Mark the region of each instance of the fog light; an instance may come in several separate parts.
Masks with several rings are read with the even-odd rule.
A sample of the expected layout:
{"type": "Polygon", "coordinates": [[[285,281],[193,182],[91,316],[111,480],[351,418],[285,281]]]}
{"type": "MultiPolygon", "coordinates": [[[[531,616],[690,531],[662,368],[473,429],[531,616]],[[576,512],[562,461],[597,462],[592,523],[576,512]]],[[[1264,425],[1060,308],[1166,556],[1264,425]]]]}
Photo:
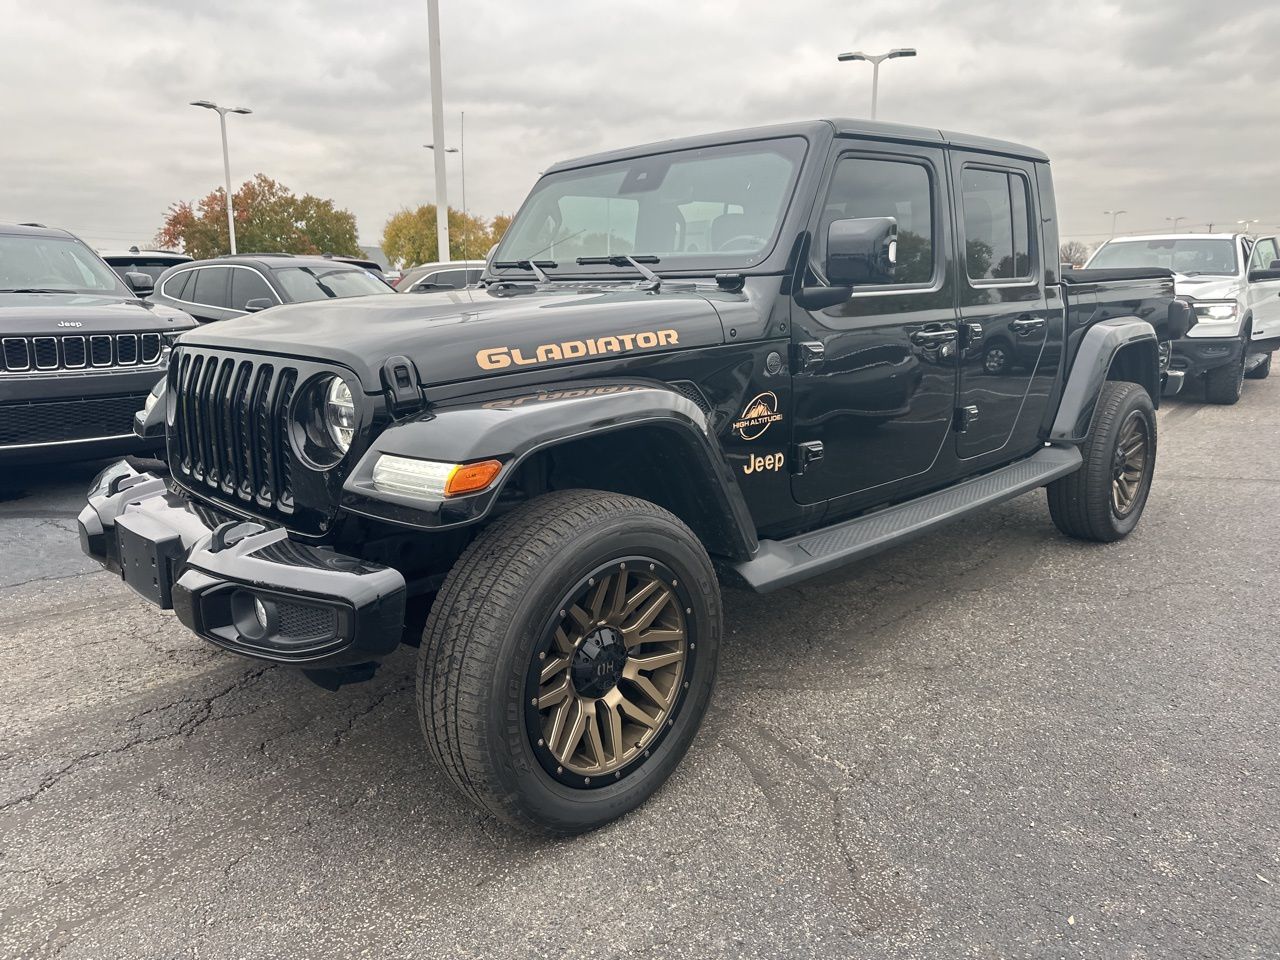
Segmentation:
{"type": "Polygon", "coordinates": [[[269,625],[268,612],[266,607],[260,598],[254,597],[253,601],[254,613],[258,623],[265,632],[269,625]]]}
{"type": "Polygon", "coordinates": [[[278,632],[278,619],[275,602],[264,600],[246,590],[238,589],[230,596],[230,607],[233,626],[239,635],[245,639],[253,641],[260,641],[278,632]]]}

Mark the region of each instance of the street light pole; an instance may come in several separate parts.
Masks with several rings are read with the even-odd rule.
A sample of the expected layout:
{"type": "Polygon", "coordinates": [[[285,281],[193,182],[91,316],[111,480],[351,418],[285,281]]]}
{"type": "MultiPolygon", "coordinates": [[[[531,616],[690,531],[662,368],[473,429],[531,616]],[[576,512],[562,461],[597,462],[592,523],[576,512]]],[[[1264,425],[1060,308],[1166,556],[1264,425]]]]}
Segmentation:
{"type": "MultiPolygon", "coordinates": [[[[462,210],[464,214],[466,210],[465,191],[465,156],[460,148],[447,147],[441,151],[437,151],[435,144],[424,144],[423,147],[437,153],[450,154],[458,154],[462,163],[462,210]]],[[[464,259],[466,259],[466,231],[464,226],[463,236],[464,252],[464,259]]],[[[450,258],[446,255],[446,260],[450,258]]]]}
{"type": "MultiPolygon", "coordinates": [[[[438,0],[428,0],[429,51],[432,112],[433,141],[438,144],[445,143],[443,105],[441,49],[438,0]]],[[[434,158],[436,189],[438,262],[446,262],[450,259],[447,190],[444,150],[436,150],[434,158]]]]}
{"type": "Polygon", "coordinates": [[[1116,210],[1112,211],[1104,211],[1104,215],[1112,215],[1111,239],[1114,239],[1116,232],[1116,225],[1118,216],[1127,212],[1126,210],[1116,210]]]}
{"type": "Polygon", "coordinates": [[[1253,219],[1248,219],[1238,220],[1236,224],[1244,226],[1243,233],[1249,233],[1252,224],[1259,222],[1259,220],[1255,218],[1253,219]]]}
{"type": "Polygon", "coordinates": [[[1166,217],[1165,220],[1172,222],[1172,232],[1177,232],[1180,221],[1187,218],[1184,216],[1178,216],[1176,217],[1166,217]]]}
{"type": "Polygon", "coordinates": [[[241,107],[235,108],[222,107],[208,100],[190,101],[190,105],[214,110],[219,114],[226,195],[226,204],[229,236],[230,252],[233,256],[237,253],[229,161],[229,155],[226,122],[226,113],[232,113],[245,115],[253,113],[251,109],[241,107]]]}
{"type": "Polygon", "coordinates": [[[876,119],[878,102],[878,74],[882,61],[905,57],[916,57],[917,51],[913,48],[896,48],[886,53],[877,55],[869,55],[859,51],[841,54],[837,58],[839,62],[858,61],[870,62],[873,66],[872,100],[871,105],[871,119],[876,119]]]}

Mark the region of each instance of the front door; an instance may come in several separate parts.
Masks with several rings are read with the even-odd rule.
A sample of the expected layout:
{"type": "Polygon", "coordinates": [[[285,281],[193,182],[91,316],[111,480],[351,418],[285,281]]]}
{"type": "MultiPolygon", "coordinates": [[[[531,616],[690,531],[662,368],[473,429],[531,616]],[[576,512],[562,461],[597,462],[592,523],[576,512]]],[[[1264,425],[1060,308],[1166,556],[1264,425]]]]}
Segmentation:
{"type": "Polygon", "coordinates": [[[1061,335],[1056,328],[1060,311],[1050,312],[1046,303],[1034,171],[1032,164],[988,155],[953,152],[952,157],[955,214],[962,255],[959,281],[962,340],[956,440],[958,456],[963,460],[999,453],[1004,458],[1016,456],[1034,444],[1046,394],[1052,387],[1056,354],[1046,362],[1046,342],[1061,335]]]}
{"type": "MultiPolygon", "coordinates": [[[[1246,279],[1247,284],[1249,309],[1252,315],[1252,336],[1254,340],[1274,340],[1280,337],[1280,280],[1263,280],[1251,281],[1246,279]]],[[[1280,261],[1280,244],[1275,237],[1267,237],[1258,240],[1252,249],[1248,265],[1248,272],[1271,269],[1271,264],[1280,261]]]]}
{"type": "Polygon", "coordinates": [[[948,198],[945,152],[940,148],[892,146],[854,140],[837,140],[828,170],[828,183],[811,221],[813,241],[804,283],[823,285],[827,232],[834,219],[892,217],[897,223],[897,268],[893,284],[855,287],[850,297],[831,306],[808,306],[802,290],[793,309],[794,391],[794,436],[801,462],[793,464],[792,490],[797,501],[807,504],[833,500],[831,516],[890,499],[901,499],[928,484],[951,430],[956,380],[956,319],[954,270],[946,226],[948,198]],[[802,461],[820,443],[823,459],[806,464],[802,461]]]}

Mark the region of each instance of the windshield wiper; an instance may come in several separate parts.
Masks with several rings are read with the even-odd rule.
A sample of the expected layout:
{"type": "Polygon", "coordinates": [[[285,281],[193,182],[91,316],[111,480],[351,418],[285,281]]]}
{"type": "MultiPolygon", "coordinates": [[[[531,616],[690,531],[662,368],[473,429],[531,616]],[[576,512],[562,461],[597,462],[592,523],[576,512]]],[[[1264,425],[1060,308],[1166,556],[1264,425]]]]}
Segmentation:
{"type": "Polygon", "coordinates": [[[580,257],[575,261],[580,265],[587,265],[606,264],[616,266],[633,266],[647,282],[642,285],[642,289],[656,291],[660,289],[662,281],[659,275],[648,269],[644,263],[659,263],[660,259],[656,256],[650,255],[642,255],[634,257],[629,255],[615,255],[600,257],[580,257]]]}
{"type": "Polygon", "coordinates": [[[0,293],[45,293],[49,294],[70,293],[74,291],[46,288],[8,288],[0,290],[0,293]]]}
{"type": "Polygon", "coordinates": [[[492,265],[496,269],[520,269],[532,271],[540,282],[548,282],[549,278],[542,268],[544,267],[554,269],[558,267],[558,263],[554,261],[537,261],[526,259],[525,260],[496,262],[492,265]]]}

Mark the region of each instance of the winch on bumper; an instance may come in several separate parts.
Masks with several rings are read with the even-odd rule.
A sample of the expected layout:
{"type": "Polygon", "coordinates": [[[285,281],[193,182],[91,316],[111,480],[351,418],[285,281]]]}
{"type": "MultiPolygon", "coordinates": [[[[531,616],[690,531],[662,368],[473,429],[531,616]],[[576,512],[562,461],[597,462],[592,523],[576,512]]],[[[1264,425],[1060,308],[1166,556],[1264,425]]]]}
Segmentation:
{"type": "Polygon", "coordinates": [[[139,472],[122,460],[97,477],[78,521],[82,550],[162,609],[173,609],[182,623],[203,638],[244,656],[311,667],[345,666],[373,661],[393,651],[400,641],[405,609],[405,580],[397,570],[290,540],[286,531],[250,521],[229,520],[210,525],[191,504],[170,490],[166,477],[139,472]]]}

